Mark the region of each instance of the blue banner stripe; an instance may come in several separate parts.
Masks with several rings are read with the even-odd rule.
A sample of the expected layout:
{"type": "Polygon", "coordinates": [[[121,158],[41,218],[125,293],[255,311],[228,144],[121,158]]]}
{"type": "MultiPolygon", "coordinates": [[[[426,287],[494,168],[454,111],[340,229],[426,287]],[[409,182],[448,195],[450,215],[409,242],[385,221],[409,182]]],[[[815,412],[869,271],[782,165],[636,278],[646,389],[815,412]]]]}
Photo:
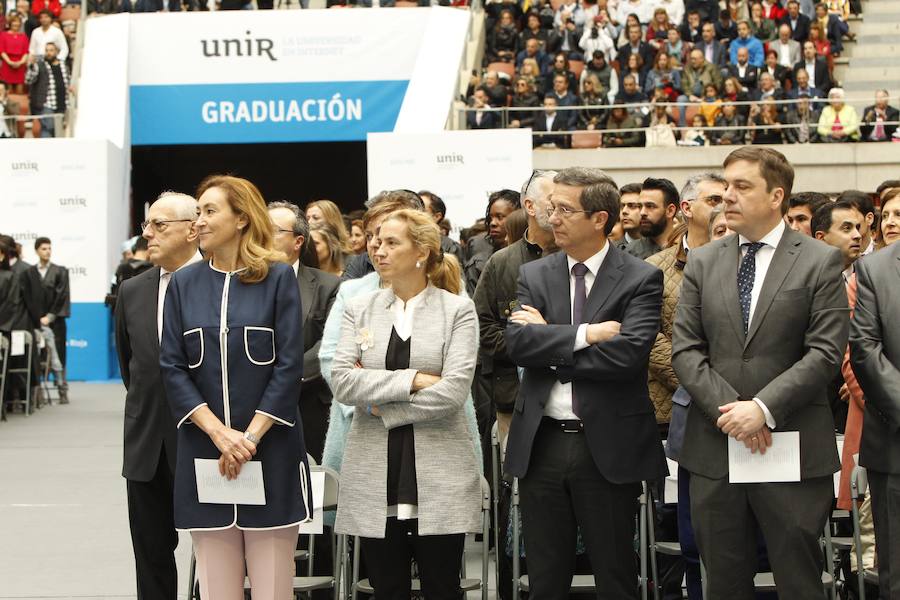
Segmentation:
{"type": "Polygon", "coordinates": [[[103,380],[118,376],[113,354],[111,311],[102,303],[71,303],[71,316],[67,321],[67,375],[70,380],[103,380]]]}
{"type": "Polygon", "coordinates": [[[368,132],[393,132],[409,81],[367,81],[355,82],[174,85],[150,86],[131,86],[130,93],[132,145],[203,144],[326,141],[364,141],[368,132]]]}

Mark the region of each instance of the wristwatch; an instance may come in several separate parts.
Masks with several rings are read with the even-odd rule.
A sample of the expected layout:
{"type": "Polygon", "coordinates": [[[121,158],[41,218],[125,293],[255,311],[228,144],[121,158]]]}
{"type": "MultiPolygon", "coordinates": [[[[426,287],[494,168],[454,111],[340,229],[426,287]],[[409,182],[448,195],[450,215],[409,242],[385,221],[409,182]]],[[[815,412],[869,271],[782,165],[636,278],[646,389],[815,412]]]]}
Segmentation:
{"type": "Polygon", "coordinates": [[[255,435],[253,434],[249,431],[245,431],[243,437],[247,440],[251,442],[255,445],[259,445],[259,438],[255,435]]]}

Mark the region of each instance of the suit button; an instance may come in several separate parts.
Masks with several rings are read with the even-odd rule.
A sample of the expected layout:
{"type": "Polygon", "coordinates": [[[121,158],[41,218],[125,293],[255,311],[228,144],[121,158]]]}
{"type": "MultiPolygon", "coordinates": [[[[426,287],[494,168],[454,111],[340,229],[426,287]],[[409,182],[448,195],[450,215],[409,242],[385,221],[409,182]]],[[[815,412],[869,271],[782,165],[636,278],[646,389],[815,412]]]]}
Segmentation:
{"type": "Polygon", "coordinates": [[[748,363],[750,362],[751,358],[752,357],[747,356],[743,356],[743,362],[748,363]]]}

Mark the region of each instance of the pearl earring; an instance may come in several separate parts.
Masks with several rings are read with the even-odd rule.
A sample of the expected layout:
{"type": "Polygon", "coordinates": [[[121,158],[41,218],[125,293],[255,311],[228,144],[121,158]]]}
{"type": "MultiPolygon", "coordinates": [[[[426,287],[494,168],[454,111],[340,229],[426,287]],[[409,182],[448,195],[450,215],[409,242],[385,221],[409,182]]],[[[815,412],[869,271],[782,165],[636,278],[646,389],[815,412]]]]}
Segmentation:
{"type": "Polygon", "coordinates": [[[416,269],[421,268],[421,264],[420,261],[417,261],[416,264],[416,269]]]}

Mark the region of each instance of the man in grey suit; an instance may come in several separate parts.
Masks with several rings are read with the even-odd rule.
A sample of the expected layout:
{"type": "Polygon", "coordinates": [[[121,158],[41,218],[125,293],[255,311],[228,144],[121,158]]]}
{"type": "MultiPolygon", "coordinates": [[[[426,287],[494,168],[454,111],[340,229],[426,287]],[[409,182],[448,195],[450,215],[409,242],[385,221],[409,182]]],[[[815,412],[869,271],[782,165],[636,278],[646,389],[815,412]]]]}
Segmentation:
{"type": "Polygon", "coordinates": [[[879,565],[879,589],[882,597],[900,598],[900,513],[897,509],[900,504],[900,329],[896,325],[900,320],[900,242],[894,244],[856,263],[857,285],[857,301],[850,331],[850,351],[853,370],[865,395],[865,411],[859,461],[867,470],[872,504],[879,565]]]}
{"type": "Polygon", "coordinates": [[[285,254],[287,263],[292,265],[297,276],[300,295],[304,337],[304,371],[302,390],[299,402],[302,418],[304,439],[307,451],[317,462],[321,462],[333,394],[322,376],[318,355],[325,323],[340,286],[340,278],[321,270],[303,265],[300,256],[306,240],[309,239],[309,225],[304,215],[296,205],[289,202],[270,202],[267,207],[273,223],[274,243],[275,248],[285,254]]]}
{"type": "Polygon", "coordinates": [[[824,556],[818,542],[833,502],[833,473],[839,469],[832,415],[827,400],[827,385],[839,371],[849,329],[847,298],[841,275],[843,260],[839,250],[788,229],[782,219],[793,182],[793,168],[779,151],[749,145],[733,151],[724,161],[726,220],[735,234],[692,251],[687,263],[673,332],[673,368],[694,402],[690,406],[680,462],[691,474],[691,509],[698,547],[707,571],[708,599],[751,600],[754,596],[757,523],[765,539],[779,597],[794,600],[821,599],[824,556]],[[727,438],[731,436],[755,452],[772,446],[772,432],[800,431],[800,482],[729,484],[727,438]]]}
{"type": "Polygon", "coordinates": [[[559,252],[521,266],[517,293],[518,309],[511,314],[505,337],[509,358],[525,370],[513,411],[505,464],[506,473],[519,477],[532,600],[567,598],[575,565],[576,531],[581,530],[597,583],[597,598],[637,598],[637,574],[633,546],[633,527],[641,481],[664,477],[667,471],[647,383],[649,353],[659,330],[663,277],[660,270],[616,248],[606,240],[620,213],[618,190],[611,179],[599,169],[567,168],[555,175],[548,214],[559,252]]]}

